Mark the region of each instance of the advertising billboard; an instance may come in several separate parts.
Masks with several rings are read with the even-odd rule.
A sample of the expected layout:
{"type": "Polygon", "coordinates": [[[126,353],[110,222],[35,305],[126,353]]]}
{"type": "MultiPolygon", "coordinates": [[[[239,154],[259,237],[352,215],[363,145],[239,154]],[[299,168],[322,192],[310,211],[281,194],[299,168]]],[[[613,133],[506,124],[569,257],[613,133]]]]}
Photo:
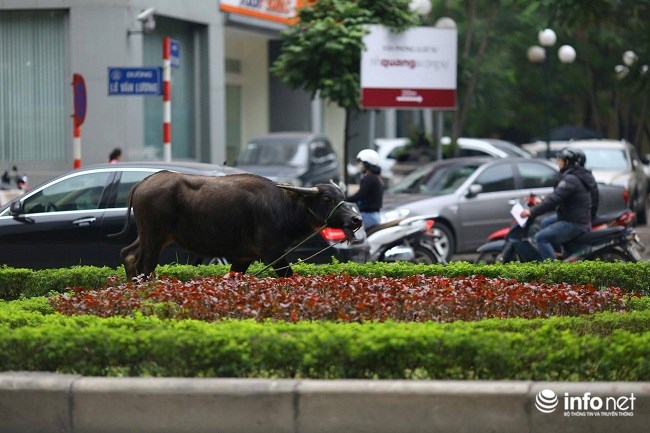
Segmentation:
{"type": "Polygon", "coordinates": [[[363,38],[366,49],[362,52],[361,65],[361,104],[363,108],[372,109],[380,108],[415,109],[439,109],[454,110],[456,106],[457,62],[457,31],[453,29],[442,29],[430,27],[416,27],[400,33],[392,33],[387,27],[371,24],[369,33],[363,38]]]}
{"type": "Polygon", "coordinates": [[[276,22],[284,24],[290,24],[296,21],[297,10],[306,1],[302,0],[221,0],[220,7],[221,11],[239,14],[254,18],[276,22]]]}

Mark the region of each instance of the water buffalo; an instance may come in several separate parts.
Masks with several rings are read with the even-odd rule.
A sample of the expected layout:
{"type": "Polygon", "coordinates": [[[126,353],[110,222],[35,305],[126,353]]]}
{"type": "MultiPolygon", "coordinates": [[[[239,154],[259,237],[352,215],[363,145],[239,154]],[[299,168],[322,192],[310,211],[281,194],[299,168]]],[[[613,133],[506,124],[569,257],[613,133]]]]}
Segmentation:
{"type": "MultiPolygon", "coordinates": [[[[143,274],[148,277],[158,264],[160,252],[166,246],[174,242],[189,251],[204,257],[225,257],[231,264],[231,271],[246,272],[251,263],[258,259],[269,264],[284,254],[289,245],[305,238],[323,225],[344,229],[349,239],[353,238],[353,231],[361,226],[362,220],[356,209],[344,201],[343,191],[334,184],[321,184],[308,188],[280,185],[260,176],[249,174],[236,174],[217,177],[185,174],[162,170],[146,178],[134,186],[130,191],[125,226],[118,236],[126,232],[130,223],[130,215],[133,208],[138,235],[134,242],[120,251],[128,279],[143,274]]],[[[281,259],[272,266],[279,276],[291,276],[293,272],[287,260],[281,259]]]]}

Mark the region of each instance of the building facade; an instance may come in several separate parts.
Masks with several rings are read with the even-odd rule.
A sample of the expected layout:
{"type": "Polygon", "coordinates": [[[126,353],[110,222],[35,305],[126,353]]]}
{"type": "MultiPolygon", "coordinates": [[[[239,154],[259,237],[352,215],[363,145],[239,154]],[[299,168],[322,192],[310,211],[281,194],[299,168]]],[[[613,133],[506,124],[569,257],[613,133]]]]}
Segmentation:
{"type": "MultiPolygon", "coordinates": [[[[344,111],[335,105],[312,100],[306,93],[289,89],[269,73],[269,67],[280,52],[280,31],[287,25],[288,17],[255,12],[255,7],[273,5],[291,15],[300,0],[286,0],[269,2],[230,0],[1,0],[0,8],[0,170],[5,171],[15,165],[35,184],[74,167],[72,74],[82,75],[86,88],[85,119],[79,130],[82,165],[106,162],[111,149],[121,147],[124,160],[158,160],[163,158],[163,101],[160,95],[109,94],[109,68],[161,67],[163,63],[163,39],[169,35],[179,46],[178,66],[171,71],[171,111],[172,159],[231,164],[244,143],[256,135],[285,130],[313,131],[327,134],[343,160],[344,111]]],[[[384,115],[373,118],[362,112],[355,121],[349,153],[354,154],[369,143],[369,126],[381,131],[384,115]]]]}

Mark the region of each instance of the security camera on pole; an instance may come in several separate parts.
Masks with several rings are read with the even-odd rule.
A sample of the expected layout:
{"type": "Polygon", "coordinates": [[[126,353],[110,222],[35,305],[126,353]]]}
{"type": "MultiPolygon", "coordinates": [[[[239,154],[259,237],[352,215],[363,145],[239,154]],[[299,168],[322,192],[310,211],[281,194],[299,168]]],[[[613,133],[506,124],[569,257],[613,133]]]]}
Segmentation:
{"type": "MultiPolygon", "coordinates": [[[[171,68],[178,68],[180,64],[180,42],[165,35],[162,46],[163,67],[108,67],[108,96],[126,95],[147,96],[163,96],[163,160],[169,163],[172,159],[171,142],[171,68]]],[[[154,18],[155,8],[149,8],[138,14],[136,18],[142,25],[142,31],[128,30],[127,35],[151,33],[155,28],[156,23],[154,18]]]]}

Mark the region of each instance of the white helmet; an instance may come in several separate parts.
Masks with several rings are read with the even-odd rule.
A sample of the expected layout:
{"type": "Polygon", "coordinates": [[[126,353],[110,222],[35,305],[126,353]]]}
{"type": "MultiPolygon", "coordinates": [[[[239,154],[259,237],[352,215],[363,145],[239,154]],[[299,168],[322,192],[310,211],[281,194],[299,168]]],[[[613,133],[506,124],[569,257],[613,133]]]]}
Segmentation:
{"type": "Polygon", "coordinates": [[[364,162],[371,165],[375,166],[379,166],[379,156],[377,152],[373,150],[369,149],[363,149],[358,153],[356,158],[358,162],[364,162]]]}

